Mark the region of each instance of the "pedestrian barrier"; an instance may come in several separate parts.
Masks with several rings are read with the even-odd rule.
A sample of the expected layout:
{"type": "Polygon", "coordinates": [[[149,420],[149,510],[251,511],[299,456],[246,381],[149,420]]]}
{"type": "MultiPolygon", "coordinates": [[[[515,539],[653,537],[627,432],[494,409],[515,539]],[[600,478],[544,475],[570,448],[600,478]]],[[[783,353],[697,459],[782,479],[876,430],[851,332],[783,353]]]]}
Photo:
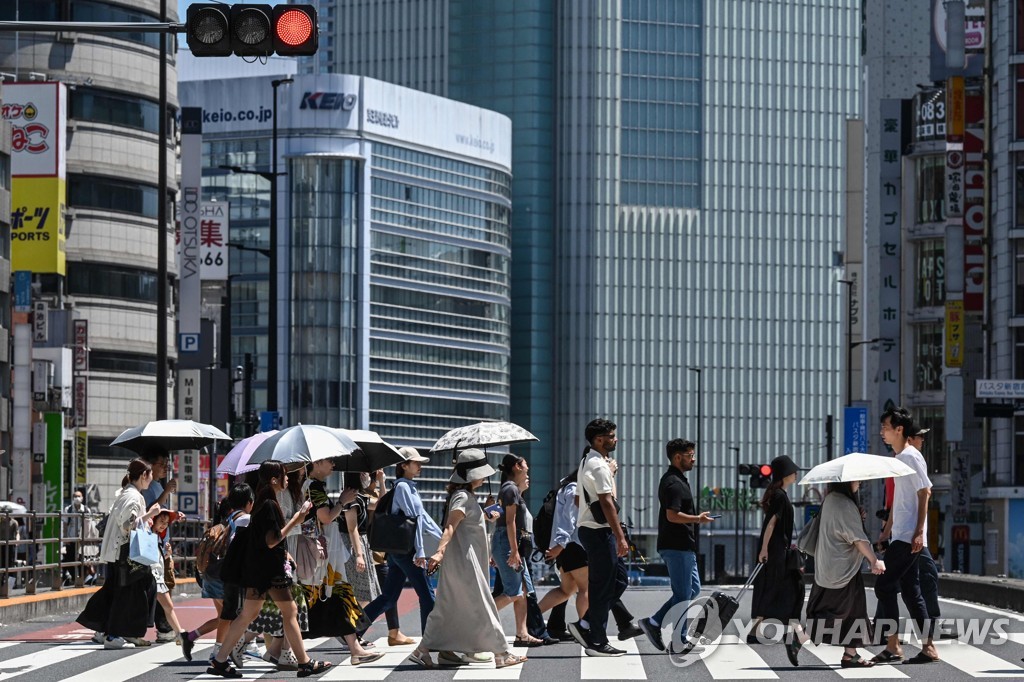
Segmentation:
{"type": "MultiPolygon", "coordinates": [[[[40,512],[30,511],[18,513],[0,511],[0,599],[9,598],[12,591],[23,589],[25,594],[36,594],[41,587],[60,592],[65,587],[82,587],[88,584],[102,585],[104,565],[99,559],[104,513],[40,512]],[[48,522],[59,524],[60,532],[55,534],[45,528],[48,522]]],[[[188,519],[170,525],[172,553],[176,575],[195,576],[195,550],[209,523],[205,520],[188,519]]]]}

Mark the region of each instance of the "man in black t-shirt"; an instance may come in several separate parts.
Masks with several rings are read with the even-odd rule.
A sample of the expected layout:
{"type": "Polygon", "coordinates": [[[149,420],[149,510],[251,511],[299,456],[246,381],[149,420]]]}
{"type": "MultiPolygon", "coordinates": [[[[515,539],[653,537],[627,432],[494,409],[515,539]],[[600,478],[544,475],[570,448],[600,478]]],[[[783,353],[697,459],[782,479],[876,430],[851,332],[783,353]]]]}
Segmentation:
{"type": "Polygon", "coordinates": [[[675,439],[666,444],[666,452],[670,465],[659,483],[659,507],[657,548],[665,563],[670,576],[672,595],[653,616],[638,621],[639,626],[653,645],[660,650],[665,650],[661,632],[663,620],[670,610],[677,604],[690,601],[699,595],[701,586],[697,562],[694,524],[709,523],[713,520],[706,511],[696,516],[693,495],[686,475],[695,465],[695,444],[689,440],[675,439]]]}

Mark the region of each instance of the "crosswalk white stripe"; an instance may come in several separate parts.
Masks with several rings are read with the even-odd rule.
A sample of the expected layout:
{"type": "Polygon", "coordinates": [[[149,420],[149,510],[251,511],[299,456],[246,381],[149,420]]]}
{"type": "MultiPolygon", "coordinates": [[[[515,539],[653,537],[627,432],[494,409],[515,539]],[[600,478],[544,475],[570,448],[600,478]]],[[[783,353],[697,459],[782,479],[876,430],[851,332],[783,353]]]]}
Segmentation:
{"type": "MultiPolygon", "coordinates": [[[[278,672],[276,666],[264,661],[246,657],[244,666],[236,670],[243,676],[238,679],[246,679],[250,680],[257,679],[265,675],[278,672]]],[[[316,647],[328,642],[332,638],[314,638],[316,639],[305,640],[304,644],[308,652],[316,647]]],[[[223,679],[222,677],[208,674],[204,673],[198,676],[191,678],[191,680],[219,680],[223,679]]]]}
{"type": "Polygon", "coordinates": [[[21,644],[23,644],[23,641],[2,641],[0,644],[0,649],[2,649],[21,644]]]}
{"type": "Polygon", "coordinates": [[[948,598],[940,597],[937,599],[941,602],[960,607],[968,607],[968,608],[1024,622],[1024,616],[1018,613],[970,602],[961,601],[948,598]]]}
{"type": "MultiPolygon", "coordinates": [[[[851,668],[841,668],[840,663],[843,653],[843,647],[823,645],[815,645],[808,641],[802,648],[823,663],[830,666],[842,677],[848,679],[892,678],[904,679],[910,676],[900,671],[897,666],[889,665],[876,665],[871,667],[851,668]]],[[[865,655],[870,658],[871,654],[868,651],[865,655]]]]}
{"type": "MultiPolygon", "coordinates": [[[[975,678],[984,677],[1008,677],[1019,678],[1024,676],[1024,668],[996,656],[970,644],[956,640],[938,640],[934,642],[940,660],[975,678]]],[[[909,642],[920,647],[921,641],[916,633],[907,638],[909,642]]],[[[930,664],[924,664],[927,671],[930,664]]]]}
{"type": "Polygon", "coordinates": [[[1024,633],[1014,632],[1006,632],[1001,636],[997,637],[993,642],[1004,642],[1008,640],[1020,644],[1024,644],[1024,633]]]}
{"type": "Polygon", "coordinates": [[[0,662],[0,672],[5,680],[52,665],[65,662],[90,653],[96,651],[97,645],[88,646],[76,644],[72,645],[59,644],[33,653],[0,662]]]}
{"type": "Polygon", "coordinates": [[[580,679],[611,680],[643,680],[647,678],[635,639],[630,639],[611,645],[616,648],[620,648],[626,651],[625,655],[618,657],[595,657],[587,656],[584,649],[580,646],[581,664],[580,679]]]}
{"type": "Polygon", "coordinates": [[[717,645],[701,655],[703,662],[713,678],[730,680],[741,679],[779,679],[776,674],[756,652],[736,635],[723,635],[717,645]]]}
{"type": "MultiPolygon", "coordinates": [[[[169,643],[150,647],[140,653],[127,653],[113,661],[64,680],[64,682],[94,682],[99,679],[108,682],[119,682],[148,673],[164,664],[179,660],[185,663],[180,646],[169,643]]],[[[205,661],[211,648],[209,644],[201,650],[198,645],[193,651],[193,661],[205,661]]],[[[102,645],[94,645],[94,651],[102,650],[102,645]]]]}
{"type": "MultiPolygon", "coordinates": [[[[454,680],[518,680],[524,667],[530,662],[497,669],[493,660],[489,662],[460,667],[454,676],[454,680]]],[[[528,656],[529,649],[525,647],[514,647],[510,644],[514,641],[514,637],[507,638],[510,652],[518,656],[528,656]]]]}
{"type": "Polygon", "coordinates": [[[341,680],[361,681],[384,680],[397,667],[403,663],[410,652],[414,649],[416,645],[408,645],[393,647],[387,646],[387,637],[375,640],[376,647],[370,651],[384,651],[384,657],[373,662],[355,666],[351,665],[351,656],[340,662],[333,661],[333,667],[317,679],[327,682],[341,680]]]}

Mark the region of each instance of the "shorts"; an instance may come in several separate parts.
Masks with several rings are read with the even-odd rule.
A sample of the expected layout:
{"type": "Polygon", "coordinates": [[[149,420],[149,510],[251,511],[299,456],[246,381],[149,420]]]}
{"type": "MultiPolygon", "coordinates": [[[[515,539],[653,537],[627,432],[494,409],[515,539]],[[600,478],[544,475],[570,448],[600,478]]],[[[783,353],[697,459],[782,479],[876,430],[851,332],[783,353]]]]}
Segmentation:
{"type": "Polygon", "coordinates": [[[236,584],[230,583],[221,583],[222,587],[222,609],[220,615],[221,620],[232,621],[239,617],[244,603],[244,590],[236,584]]]}
{"type": "Polygon", "coordinates": [[[492,557],[502,581],[503,595],[513,598],[519,597],[523,592],[525,580],[525,589],[527,593],[533,592],[534,588],[528,567],[529,555],[521,556],[522,562],[518,571],[508,565],[508,559],[511,552],[506,529],[498,528],[494,534],[492,544],[492,557]]]}
{"type": "Polygon", "coordinates": [[[588,566],[588,561],[586,553],[582,546],[575,542],[569,542],[558,556],[555,561],[556,566],[562,571],[568,572],[577,570],[588,566]]]}
{"type": "Polygon", "coordinates": [[[220,580],[204,574],[202,582],[202,586],[201,597],[209,599],[223,600],[225,592],[225,584],[220,580]]]}

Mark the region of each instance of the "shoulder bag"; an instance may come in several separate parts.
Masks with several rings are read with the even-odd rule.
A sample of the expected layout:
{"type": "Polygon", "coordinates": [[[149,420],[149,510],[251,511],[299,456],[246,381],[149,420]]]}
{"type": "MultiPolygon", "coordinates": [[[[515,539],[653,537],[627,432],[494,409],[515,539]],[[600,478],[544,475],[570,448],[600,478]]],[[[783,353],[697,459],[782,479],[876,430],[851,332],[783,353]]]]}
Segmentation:
{"type": "Polygon", "coordinates": [[[418,517],[409,517],[400,510],[396,513],[391,513],[390,510],[399,481],[394,487],[379,499],[374,514],[368,537],[372,550],[380,552],[395,554],[409,554],[414,551],[418,517]]]}
{"type": "MultiPolygon", "coordinates": [[[[796,544],[797,550],[809,556],[814,557],[819,534],[819,526],[820,514],[812,517],[810,521],[804,525],[797,537],[796,544]]],[[[787,567],[790,560],[787,555],[787,567]]]]}
{"type": "MultiPolygon", "coordinates": [[[[328,550],[326,537],[323,532],[317,514],[318,509],[313,508],[310,518],[303,521],[300,527],[301,531],[297,537],[295,557],[295,576],[300,583],[307,585],[314,584],[327,559],[328,550]]],[[[307,488],[307,500],[309,498],[307,488]]]]}

